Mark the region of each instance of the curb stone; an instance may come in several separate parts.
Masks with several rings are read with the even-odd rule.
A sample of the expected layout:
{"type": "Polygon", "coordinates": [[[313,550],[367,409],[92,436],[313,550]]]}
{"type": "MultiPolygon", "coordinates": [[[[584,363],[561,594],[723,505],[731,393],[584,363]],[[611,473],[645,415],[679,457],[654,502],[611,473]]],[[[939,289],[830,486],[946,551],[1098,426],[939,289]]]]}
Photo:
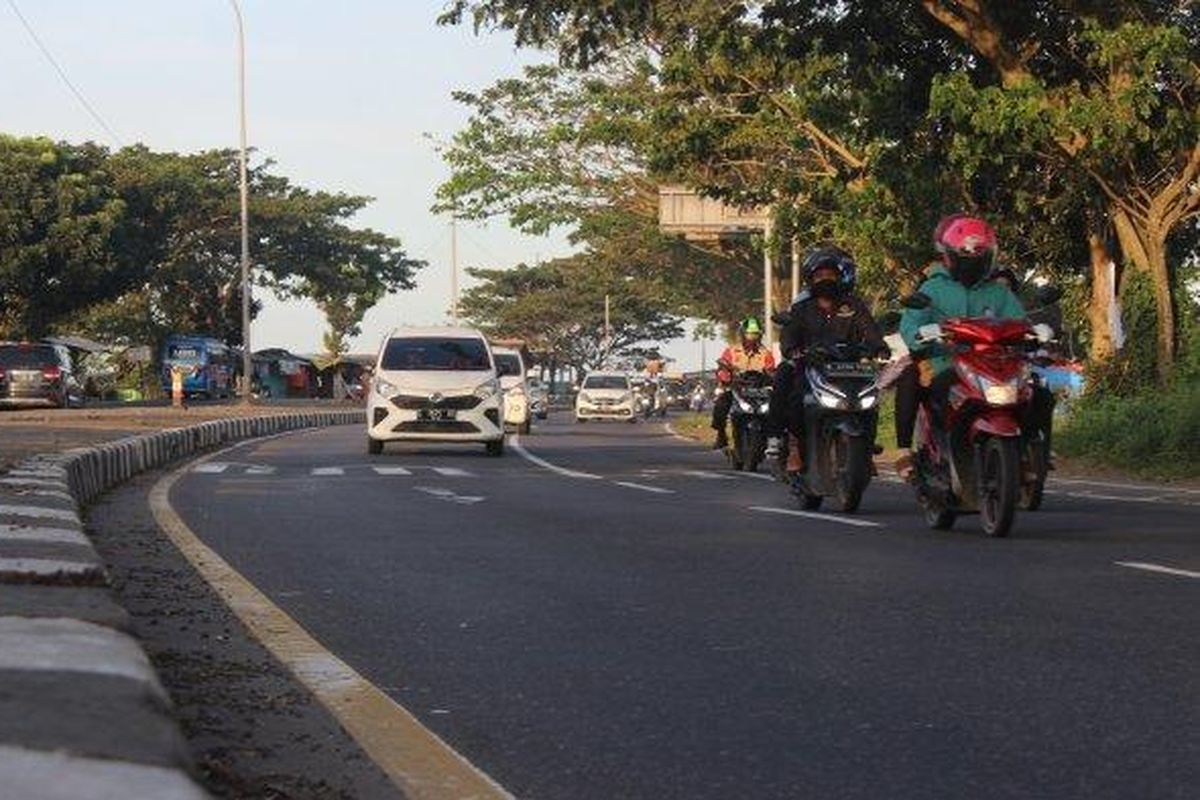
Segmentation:
{"type": "Polygon", "coordinates": [[[84,532],[78,509],[129,478],[224,444],[302,429],[363,422],[361,408],[224,419],[117,439],[100,445],[33,456],[0,477],[0,717],[0,796],[34,800],[204,800],[206,794],[191,778],[186,743],[171,713],[170,702],[140,644],[125,632],[129,617],[112,601],[107,571],[84,532]]]}

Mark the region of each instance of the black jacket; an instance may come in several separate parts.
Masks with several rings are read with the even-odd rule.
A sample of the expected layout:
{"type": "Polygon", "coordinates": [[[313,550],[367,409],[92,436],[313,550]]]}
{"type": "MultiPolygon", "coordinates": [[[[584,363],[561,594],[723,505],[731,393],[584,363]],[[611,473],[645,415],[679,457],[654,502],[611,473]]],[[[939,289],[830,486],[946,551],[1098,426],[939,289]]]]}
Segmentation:
{"type": "Polygon", "coordinates": [[[781,350],[786,358],[813,345],[827,346],[842,343],[864,344],[882,350],[884,346],[881,330],[865,303],[857,295],[849,295],[836,300],[829,314],[822,310],[815,299],[805,298],[793,305],[789,312],[790,320],[781,331],[781,350]]]}

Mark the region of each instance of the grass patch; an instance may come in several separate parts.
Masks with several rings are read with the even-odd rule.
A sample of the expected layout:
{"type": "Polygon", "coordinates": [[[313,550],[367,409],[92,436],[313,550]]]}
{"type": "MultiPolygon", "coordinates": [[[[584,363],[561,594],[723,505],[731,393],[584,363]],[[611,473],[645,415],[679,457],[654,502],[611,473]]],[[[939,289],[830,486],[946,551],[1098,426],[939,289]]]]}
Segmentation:
{"type": "Polygon", "coordinates": [[[703,442],[710,442],[714,434],[711,428],[711,412],[687,412],[676,415],[672,415],[669,420],[673,430],[679,435],[703,442]]]}
{"type": "Polygon", "coordinates": [[[1192,382],[1180,384],[1165,392],[1128,397],[1092,395],[1078,400],[1055,435],[1055,450],[1092,464],[1119,468],[1142,476],[1158,478],[1200,478],[1200,385],[1192,382]]]}

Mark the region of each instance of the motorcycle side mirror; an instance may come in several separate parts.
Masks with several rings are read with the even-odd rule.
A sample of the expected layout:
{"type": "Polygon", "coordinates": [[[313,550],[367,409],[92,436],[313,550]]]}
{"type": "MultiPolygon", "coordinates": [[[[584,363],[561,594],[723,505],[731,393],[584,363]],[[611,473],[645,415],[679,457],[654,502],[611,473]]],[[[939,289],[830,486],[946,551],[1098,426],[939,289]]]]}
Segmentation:
{"type": "Polygon", "coordinates": [[[1035,298],[1039,305],[1044,307],[1052,305],[1060,300],[1064,293],[1061,288],[1050,284],[1046,284],[1038,288],[1035,295],[1035,298]]]}
{"type": "Polygon", "coordinates": [[[927,308],[932,305],[932,301],[929,296],[921,292],[916,292],[904,298],[900,301],[902,306],[909,309],[918,310],[927,308]]]}

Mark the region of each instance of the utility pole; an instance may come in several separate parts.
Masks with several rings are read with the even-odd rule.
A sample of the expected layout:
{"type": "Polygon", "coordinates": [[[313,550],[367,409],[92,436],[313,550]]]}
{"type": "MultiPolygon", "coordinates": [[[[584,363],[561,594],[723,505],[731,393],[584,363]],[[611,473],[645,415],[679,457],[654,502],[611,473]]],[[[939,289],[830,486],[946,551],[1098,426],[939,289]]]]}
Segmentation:
{"type": "Polygon", "coordinates": [[[457,325],[459,321],[459,273],[457,227],[457,217],[452,215],[450,224],[451,240],[451,318],[453,323],[457,325]]]}
{"type": "Polygon", "coordinates": [[[237,28],[240,145],[239,162],[241,246],[242,341],[243,356],[242,403],[247,404],[251,402],[253,367],[251,337],[251,293],[250,270],[247,151],[246,90],[245,67],[245,45],[243,16],[238,0],[229,0],[236,18],[237,28]]]}
{"type": "Polygon", "coordinates": [[[610,294],[606,292],[604,300],[604,359],[606,366],[608,361],[611,347],[612,334],[611,333],[610,308],[610,294]]]}
{"type": "Polygon", "coordinates": [[[763,266],[764,298],[762,327],[764,332],[763,340],[766,348],[770,349],[774,341],[773,324],[771,320],[773,313],[773,305],[772,301],[774,269],[771,244],[772,230],[772,221],[769,216],[763,230],[764,243],[763,266]]]}

